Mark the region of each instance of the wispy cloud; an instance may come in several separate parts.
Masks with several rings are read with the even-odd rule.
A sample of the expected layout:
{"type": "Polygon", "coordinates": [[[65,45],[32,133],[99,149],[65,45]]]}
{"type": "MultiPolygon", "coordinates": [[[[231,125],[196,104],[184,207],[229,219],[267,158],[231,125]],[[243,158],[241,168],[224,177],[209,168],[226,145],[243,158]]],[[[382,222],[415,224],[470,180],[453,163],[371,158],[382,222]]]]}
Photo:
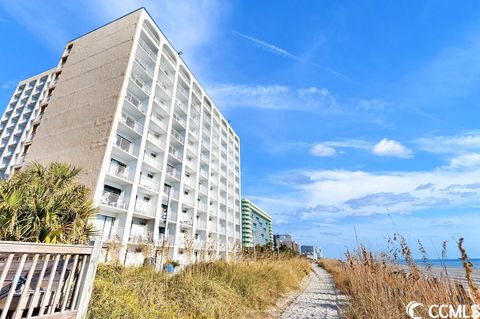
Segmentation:
{"type": "Polygon", "coordinates": [[[339,107],[335,99],[331,94],[328,89],[324,88],[311,87],[307,88],[292,88],[287,86],[277,85],[261,85],[253,86],[230,84],[211,86],[208,91],[214,98],[217,104],[225,108],[236,107],[255,107],[267,109],[287,109],[303,111],[312,110],[320,111],[322,110],[337,111],[339,107]]]}
{"type": "Polygon", "coordinates": [[[311,62],[305,59],[286,50],[275,45],[259,39],[254,37],[249,36],[242,33],[234,30],[235,31],[231,31],[238,36],[243,38],[247,40],[259,48],[265,51],[270,52],[277,55],[303,63],[308,64],[317,68],[322,69],[334,75],[352,83],[358,84],[346,75],[342,73],[327,67],[322,66],[316,63],[311,62]]]}
{"type": "Polygon", "coordinates": [[[336,149],[330,146],[322,144],[315,144],[310,150],[310,154],[314,156],[321,157],[332,157],[337,155],[337,153],[336,149]]]}
{"type": "Polygon", "coordinates": [[[474,131],[463,134],[447,136],[438,135],[436,136],[428,136],[416,139],[415,143],[416,142],[422,150],[433,153],[442,154],[457,154],[468,153],[474,151],[480,151],[480,132],[474,131]]]}

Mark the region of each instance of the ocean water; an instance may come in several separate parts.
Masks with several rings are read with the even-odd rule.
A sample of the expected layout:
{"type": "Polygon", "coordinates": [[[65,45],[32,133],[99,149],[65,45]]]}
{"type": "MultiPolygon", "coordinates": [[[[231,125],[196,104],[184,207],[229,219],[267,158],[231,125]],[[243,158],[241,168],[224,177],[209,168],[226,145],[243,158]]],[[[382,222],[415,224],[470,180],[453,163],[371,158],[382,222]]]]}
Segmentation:
{"type": "MultiPolygon", "coordinates": [[[[433,267],[441,267],[445,266],[448,268],[463,268],[463,261],[459,259],[429,259],[426,264],[423,260],[415,260],[415,263],[420,266],[425,266],[430,265],[433,267]]],[[[471,258],[473,259],[469,259],[469,260],[477,270],[480,270],[480,258],[471,258]]],[[[401,261],[400,264],[405,264],[405,261],[401,261]]]]}

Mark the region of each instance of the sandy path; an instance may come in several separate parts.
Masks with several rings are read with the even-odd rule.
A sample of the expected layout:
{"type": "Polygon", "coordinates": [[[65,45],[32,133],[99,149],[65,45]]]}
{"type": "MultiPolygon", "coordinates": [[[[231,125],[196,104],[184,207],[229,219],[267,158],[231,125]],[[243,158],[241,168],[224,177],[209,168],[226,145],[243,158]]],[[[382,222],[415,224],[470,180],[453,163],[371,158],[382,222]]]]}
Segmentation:
{"type": "Polygon", "coordinates": [[[282,319],[296,319],[319,318],[324,318],[329,319],[340,318],[340,308],[346,304],[346,297],[340,294],[335,287],[332,276],[323,269],[313,264],[313,271],[309,277],[309,281],[305,289],[286,309],[279,318],[282,319]]]}

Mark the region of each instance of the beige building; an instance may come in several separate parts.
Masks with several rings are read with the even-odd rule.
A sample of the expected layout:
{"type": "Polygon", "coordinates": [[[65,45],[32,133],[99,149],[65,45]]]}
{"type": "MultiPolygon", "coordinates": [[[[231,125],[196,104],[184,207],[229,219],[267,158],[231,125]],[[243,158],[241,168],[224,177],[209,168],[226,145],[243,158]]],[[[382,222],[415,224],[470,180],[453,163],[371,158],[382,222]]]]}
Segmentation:
{"type": "Polygon", "coordinates": [[[162,254],[162,260],[169,258],[185,263],[204,258],[226,258],[241,246],[240,167],[240,142],[238,137],[146,11],[142,8],[67,43],[46,95],[39,104],[41,121],[28,148],[24,147],[21,153],[23,163],[35,161],[45,164],[54,161],[66,162],[82,168],[81,181],[92,189],[95,202],[100,206],[100,214],[94,221],[104,242],[119,242],[127,252],[125,260],[128,264],[144,262],[145,253],[141,255],[139,246],[147,243],[156,248],[149,255],[154,260],[162,254]]]}

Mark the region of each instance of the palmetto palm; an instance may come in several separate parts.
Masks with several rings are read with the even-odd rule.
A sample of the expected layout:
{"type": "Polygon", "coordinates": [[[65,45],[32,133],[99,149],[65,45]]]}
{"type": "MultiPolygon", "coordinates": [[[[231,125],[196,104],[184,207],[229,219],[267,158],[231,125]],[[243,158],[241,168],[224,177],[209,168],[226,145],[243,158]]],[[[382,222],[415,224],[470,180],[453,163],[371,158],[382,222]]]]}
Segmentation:
{"type": "Polygon", "coordinates": [[[86,243],[93,234],[93,228],[90,220],[96,212],[89,189],[76,181],[79,169],[63,163],[54,162],[45,167],[37,163],[32,163],[8,180],[0,182],[0,240],[5,240],[59,243],[86,243]]]}

